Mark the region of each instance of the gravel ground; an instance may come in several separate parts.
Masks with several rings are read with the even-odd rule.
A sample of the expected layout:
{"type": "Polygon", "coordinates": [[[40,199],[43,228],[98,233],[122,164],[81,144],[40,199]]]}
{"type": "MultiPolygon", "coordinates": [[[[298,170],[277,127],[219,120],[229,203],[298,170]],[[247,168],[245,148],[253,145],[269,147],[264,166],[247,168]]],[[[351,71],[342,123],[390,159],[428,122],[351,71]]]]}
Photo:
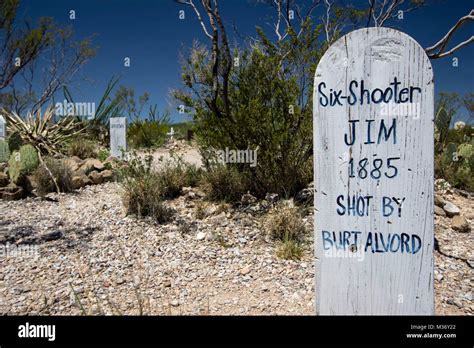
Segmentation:
{"type": "MultiPolygon", "coordinates": [[[[101,185],[87,187],[74,194],[61,195],[58,202],[30,198],[11,202],[0,201],[0,238],[11,247],[1,255],[0,272],[0,314],[16,315],[27,314],[78,315],[85,313],[90,314],[213,315],[273,315],[310,315],[314,313],[314,275],[311,235],[307,240],[305,253],[301,261],[284,261],[275,256],[275,243],[262,237],[261,219],[257,216],[221,205],[209,204],[204,209],[206,217],[200,220],[195,218],[196,208],[202,205],[199,191],[190,191],[167,204],[176,209],[176,217],[169,224],[157,225],[150,221],[126,217],[121,203],[119,186],[114,182],[101,185]],[[15,243],[21,246],[32,245],[31,249],[12,248],[15,243]]],[[[472,300],[473,272],[467,262],[435,253],[436,314],[474,314],[474,305],[472,300]]],[[[436,234],[442,253],[472,260],[472,233],[457,233],[449,228],[449,219],[436,216],[436,234]]],[[[463,214],[472,222],[474,217],[472,200],[454,195],[448,198],[463,208],[463,214]]],[[[305,217],[307,228],[312,231],[312,214],[305,217]]]]}
{"type": "MultiPolygon", "coordinates": [[[[3,260],[0,282],[0,313],[5,314],[80,314],[84,311],[89,314],[154,314],[313,314],[313,267],[309,250],[301,262],[279,260],[275,255],[275,245],[260,238],[259,222],[245,213],[234,212],[214,214],[202,220],[196,220],[192,213],[196,203],[186,195],[169,203],[180,210],[179,218],[168,225],[159,225],[125,216],[116,183],[89,186],[76,195],[63,195],[58,203],[30,199],[13,202],[1,202],[0,210],[8,212],[0,220],[6,236],[18,235],[23,241],[34,240],[38,248],[36,257],[27,252],[7,255],[3,260]]],[[[209,211],[217,209],[210,206],[209,211]]]]}

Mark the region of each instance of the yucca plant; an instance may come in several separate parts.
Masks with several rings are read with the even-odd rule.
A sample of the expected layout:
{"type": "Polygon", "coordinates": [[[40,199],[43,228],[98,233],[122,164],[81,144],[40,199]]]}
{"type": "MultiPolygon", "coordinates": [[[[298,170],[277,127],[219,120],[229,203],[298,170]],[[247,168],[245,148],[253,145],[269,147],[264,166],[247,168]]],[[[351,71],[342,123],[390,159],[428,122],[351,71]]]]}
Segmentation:
{"type": "MultiPolygon", "coordinates": [[[[95,112],[94,118],[90,120],[83,120],[81,123],[87,126],[87,134],[95,140],[97,140],[103,144],[107,144],[109,137],[109,122],[110,118],[120,116],[121,106],[119,100],[111,97],[112,92],[119,81],[118,77],[112,77],[109,81],[96,109],[95,112]]],[[[68,102],[74,103],[73,97],[66,86],[63,90],[65,98],[68,102]]]]}
{"type": "Polygon", "coordinates": [[[31,144],[41,154],[53,155],[61,153],[61,148],[64,143],[72,137],[82,132],[85,128],[75,117],[66,117],[62,118],[56,123],[53,121],[55,112],[53,106],[49,106],[43,114],[40,110],[33,114],[29,112],[25,120],[17,114],[3,109],[1,111],[6,119],[9,132],[17,132],[24,144],[31,144]]]}

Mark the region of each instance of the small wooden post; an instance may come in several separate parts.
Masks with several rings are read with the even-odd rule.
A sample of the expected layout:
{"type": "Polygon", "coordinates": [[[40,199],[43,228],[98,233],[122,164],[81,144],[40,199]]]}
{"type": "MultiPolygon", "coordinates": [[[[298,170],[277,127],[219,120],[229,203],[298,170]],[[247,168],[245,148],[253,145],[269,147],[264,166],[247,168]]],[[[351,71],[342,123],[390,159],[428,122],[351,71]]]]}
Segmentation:
{"type": "Polygon", "coordinates": [[[118,158],[123,159],[124,155],[127,150],[127,138],[126,140],[127,132],[127,119],[124,117],[116,117],[114,118],[110,118],[110,139],[111,155],[118,158]]]}

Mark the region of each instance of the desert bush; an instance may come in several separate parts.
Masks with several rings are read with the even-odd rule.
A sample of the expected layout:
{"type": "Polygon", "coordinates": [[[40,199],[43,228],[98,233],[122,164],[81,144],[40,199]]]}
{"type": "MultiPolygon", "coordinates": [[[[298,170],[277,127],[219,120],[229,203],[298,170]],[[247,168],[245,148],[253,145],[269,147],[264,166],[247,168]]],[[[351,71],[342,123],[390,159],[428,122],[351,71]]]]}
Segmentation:
{"type": "Polygon", "coordinates": [[[82,159],[93,158],[97,157],[96,150],[96,144],[90,140],[82,138],[75,138],[68,144],[67,149],[67,154],[70,156],[76,156],[82,159]]]}
{"type": "Polygon", "coordinates": [[[43,154],[60,154],[64,143],[85,130],[85,126],[74,117],[63,117],[58,122],[54,122],[55,110],[53,106],[49,106],[43,114],[40,108],[34,113],[28,113],[27,117],[24,119],[14,112],[10,112],[4,109],[0,110],[4,114],[7,121],[8,130],[17,133],[21,139],[23,143],[32,145],[35,149],[43,154]]]}
{"type": "Polygon", "coordinates": [[[196,204],[196,208],[194,214],[194,215],[196,219],[201,220],[205,218],[206,216],[206,212],[207,206],[206,202],[200,201],[196,204]]]}
{"type": "MultiPolygon", "coordinates": [[[[192,49],[188,59],[184,61],[182,68],[183,83],[187,88],[183,91],[175,91],[174,95],[188,110],[192,114],[198,143],[204,149],[222,150],[226,148],[238,150],[258,149],[257,166],[241,165],[234,166],[250,183],[249,189],[253,195],[263,198],[267,192],[277,193],[283,196],[292,196],[305,187],[312,179],[312,80],[316,65],[323,51],[318,38],[320,30],[313,30],[310,23],[305,23],[300,34],[289,31],[288,39],[273,44],[260,29],[257,45],[234,51],[232,55],[239,58],[239,66],[231,66],[228,75],[223,67],[216,69],[219,76],[213,79],[213,56],[208,47],[196,44],[192,49]],[[215,85],[223,82],[230,81],[226,89],[219,85],[216,92],[215,85]]],[[[218,62],[225,62],[227,58],[223,57],[218,62]]]]}
{"type": "Polygon", "coordinates": [[[110,155],[110,151],[106,149],[100,149],[97,154],[97,158],[102,162],[104,162],[110,155]]]}
{"type": "Polygon", "coordinates": [[[250,186],[246,177],[233,166],[218,164],[213,166],[203,173],[203,185],[202,185],[208,199],[215,201],[222,201],[231,203],[240,202],[242,195],[248,191],[250,186]]]}
{"type": "Polygon", "coordinates": [[[157,177],[157,184],[161,193],[162,199],[171,199],[177,197],[180,193],[184,182],[183,173],[171,164],[167,163],[162,167],[156,175],[157,177]]]}
{"type": "Polygon", "coordinates": [[[169,163],[176,169],[174,169],[178,174],[182,176],[181,187],[195,187],[199,185],[202,180],[203,170],[197,166],[193,164],[186,162],[180,157],[176,156],[172,153],[172,159],[169,163]]]}
{"type": "Polygon", "coordinates": [[[201,179],[202,171],[195,165],[185,162],[180,158],[172,154],[172,158],[162,163],[156,174],[158,177],[158,184],[162,193],[163,199],[171,199],[177,197],[181,192],[183,187],[192,187],[197,186],[201,179]]]}
{"type": "Polygon", "coordinates": [[[166,134],[168,129],[167,125],[158,121],[140,121],[133,122],[129,127],[127,133],[130,143],[133,148],[148,148],[157,147],[163,144],[166,138],[166,134]]]}
{"type": "Polygon", "coordinates": [[[299,260],[300,259],[302,255],[304,250],[303,246],[300,242],[296,241],[289,239],[291,240],[287,240],[280,242],[280,244],[277,248],[277,256],[283,259],[295,260],[299,260]]]}
{"type": "Polygon", "coordinates": [[[122,198],[127,214],[132,214],[139,217],[148,216],[154,218],[157,222],[162,223],[167,222],[172,216],[172,210],[163,204],[163,196],[161,179],[156,173],[152,171],[152,164],[153,158],[150,154],[143,159],[133,154],[127,166],[118,170],[118,175],[119,181],[124,191],[122,198]]]}
{"type": "Polygon", "coordinates": [[[446,179],[453,187],[474,191],[474,141],[473,137],[474,133],[474,127],[467,125],[457,129],[450,129],[445,136],[446,143],[437,142],[435,149],[435,173],[436,177],[446,179]]]}
{"type": "Polygon", "coordinates": [[[303,240],[306,231],[299,208],[289,204],[280,204],[271,210],[266,218],[265,225],[267,233],[271,236],[272,239],[284,242],[291,240],[294,241],[299,241],[303,240]]]}
{"type": "Polygon", "coordinates": [[[0,140],[0,162],[6,162],[9,160],[10,156],[10,149],[8,143],[8,142],[2,140],[1,142],[0,140]]]}
{"type": "Polygon", "coordinates": [[[37,193],[40,195],[44,195],[50,192],[57,192],[56,183],[61,193],[62,192],[73,192],[72,180],[72,173],[69,167],[65,162],[64,159],[57,159],[50,157],[46,157],[44,160],[44,164],[40,164],[33,174],[35,181],[37,184],[37,193]]]}
{"type": "Polygon", "coordinates": [[[303,251],[303,246],[302,242],[307,231],[304,225],[301,214],[298,208],[289,203],[281,203],[281,204],[272,209],[267,216],[264,224],[267,233],[270,237],[278,242],[277,251],[277,256],[284,259],[297,259],[301,258],[303,251]]]}
{"type": "Polygon", "coordinates": [[[12,153],[8,162],[8,170],[10,178],[14,183],[19,183],[25,175],[29,175],[38,167],[39,161],[39,157],[37,151],[33,146],[29,145],[23,145],[19,150],[12,153]]]}

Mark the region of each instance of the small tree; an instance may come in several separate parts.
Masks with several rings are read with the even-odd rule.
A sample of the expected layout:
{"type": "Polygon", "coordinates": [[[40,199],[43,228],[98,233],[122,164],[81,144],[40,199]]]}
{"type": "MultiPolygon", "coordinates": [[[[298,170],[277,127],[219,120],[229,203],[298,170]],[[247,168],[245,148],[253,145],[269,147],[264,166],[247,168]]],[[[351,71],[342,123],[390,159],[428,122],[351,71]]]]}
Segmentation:
{"type": "Polygon", "coordinates": [[[90,58],[95,55],[95,51],[91,46],[90,39],[74,41],[72,28],[59,28],[50,17],[41,17],[35,27],[27,21],[21,23],[17,16],[19,0],[1,0],[0,5],[0,39],[2,43],[0,51],[0,60],[2,64],[0,71],[0,106],[21,115],[27,110],[35,113],[50,102],[59,91],[71,84],[75,75],[90,58]],[[39,68],[44,66],[44,70],[39,68]]]}

